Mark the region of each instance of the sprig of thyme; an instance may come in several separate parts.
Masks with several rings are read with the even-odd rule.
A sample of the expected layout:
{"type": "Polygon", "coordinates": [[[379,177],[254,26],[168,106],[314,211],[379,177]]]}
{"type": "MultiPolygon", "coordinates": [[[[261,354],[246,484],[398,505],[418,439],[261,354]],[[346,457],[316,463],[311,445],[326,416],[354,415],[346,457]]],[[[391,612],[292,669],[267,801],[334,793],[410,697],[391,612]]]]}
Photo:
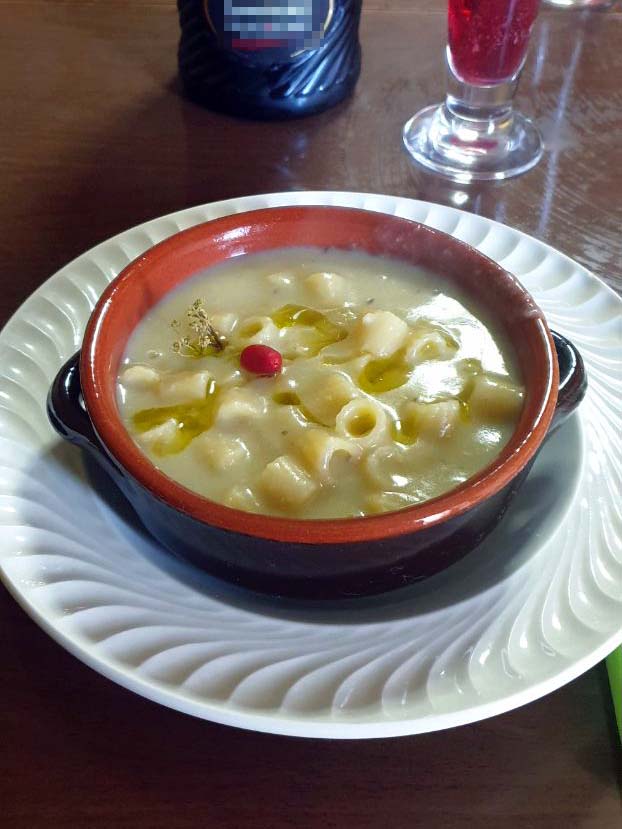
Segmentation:
{"type": "Polygon", "coordinates": [[[210,321],[203,300],[199,298],[195,300],[186,312],[186,330],[193,332],[197,336],[184,332],[182,322],[172,319],[171,326],[180,337],[172,343],[172,350],[176,353],[184,356],[201,357],[209,355],[210,353],[222,351],[226,345],[225,338],[215,330],[210,321]]]}

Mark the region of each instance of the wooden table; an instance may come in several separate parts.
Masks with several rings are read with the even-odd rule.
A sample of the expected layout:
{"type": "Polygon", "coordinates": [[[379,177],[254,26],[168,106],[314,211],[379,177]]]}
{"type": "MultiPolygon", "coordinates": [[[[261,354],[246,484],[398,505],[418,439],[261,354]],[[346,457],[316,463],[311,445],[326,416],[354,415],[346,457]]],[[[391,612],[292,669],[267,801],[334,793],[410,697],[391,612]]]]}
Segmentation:
{"type": "MultiPolygon", "coordinates": [[[[505,184],[458,189],[413,169],[400,146],[400,126],[415,110],[442,97],[445,16],[443,0],[366,0],[362,27],[364,69],[353,101],[312,119],[282,124],[249,124],[210,114],[179,98],[175,82],[176,14],[172,0],[47,0],[0,0],[3,193],[0,209],[3,263],[0,323],[50,274],[92,244],[143,220],[197,203],[245,194],[302,188],[349,189],[392,193],[451,203],[504,221],[553,244],[622,289],[622,139],[622,12],[584,13],[543,10],[517,100],[522,110],[535,116],[546,137],[547,153],[532,174],[505,184]]],[[[609,829],[620,825],[619,753],[602,665],[550,696],[517,711],[475,725],[420,737],[361,742],[308,741],[247,733],[192,719],[137,697],[95,674],[50,641],[2,590],[0,597],[0,651],[3,669],[0,702],[0,821],[7,827],[315,827],[562,827],[609,829]]]]}

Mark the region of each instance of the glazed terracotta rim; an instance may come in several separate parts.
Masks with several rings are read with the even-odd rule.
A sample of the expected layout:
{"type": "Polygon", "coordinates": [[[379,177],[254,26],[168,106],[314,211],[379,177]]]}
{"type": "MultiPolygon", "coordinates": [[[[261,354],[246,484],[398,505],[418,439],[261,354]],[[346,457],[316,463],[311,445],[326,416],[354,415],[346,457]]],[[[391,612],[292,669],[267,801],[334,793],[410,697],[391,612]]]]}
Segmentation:
{"type": "MultiPolygon", "coordinates": [[[[161,501],[207,525],[255,537],[293,543],[324,544],[364,542],[414,533],[462,514],[507,486],[532,459],[548,431],[555,409],[559,379],[554,344],[542,311],[517,279],[479,251],[449,235],[414,221],[387,214],[352,208],[309,206],[260,209],[209,221],[172,235],[127,265],[102,294],[87,325],[80,360],[82,390],[86,408],[98,437],[117,465],[161,501]],[[151,308],[161,297],[151,290],[153,273],[169,266],[172,274],[179,260],[200,262],[225,246],[227,254],[214,262],[261,249],[278,249],[289,246],[322,245],[321,241],[307,242],[309,227],[324,228],[329,237],[343,227],[357,230],[369,252],[384,253],[383,240],[394,247],[398,242],[410,251],[417,244],[439,253],[439,273],[444,277],[443,256],[456,257],[463,267],[480,267],[492,292],[515,304],[518,322],[541,364],[540,373],[528,388],[527,402],[513,436],[500,455],[484,470],[450,492],[419,505],[393,512],[359,518],[327,519],[296,519],[250,513],[224,506],[183,487],[158,470],[135,443],[122,421],[116,404],[115,383],[119,363],[129,337],[142,316],[138,312],[124,331],[125,339],[112,336],[121,316],[131,317],[140,300],[151,308]],[[292,226],[305,229],[304,237],[292,236],[292,226]],[[275,236],[283,239],[279,245],[269,243],[275,236]],[[370,250],[367,239],[373,240],[376,250],[370,250]]],[[[190,277],[207,264],[198,264],[184,276],[178,277],[161,295],[190,277]]],[[[327,240],[327,246],[347,248],[347,244],[335,245],[327,240]]]]}

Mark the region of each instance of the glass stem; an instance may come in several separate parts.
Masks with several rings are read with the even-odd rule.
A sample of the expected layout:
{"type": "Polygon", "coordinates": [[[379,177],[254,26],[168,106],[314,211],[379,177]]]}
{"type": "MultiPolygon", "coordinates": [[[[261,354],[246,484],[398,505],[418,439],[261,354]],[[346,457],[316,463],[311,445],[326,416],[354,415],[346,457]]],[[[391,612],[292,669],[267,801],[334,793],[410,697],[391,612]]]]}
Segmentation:
{"type": "Polygon", "coordinates": [[[482,180],[500,180],[524,173],[535,165],[542,154],[543,146],[540,134],[533,123],[512,107],[522,64],[512,77],[490,84],[473,84],[462,79],[454,69],[450,49],[446,49],[447,74],[447,93],[443,105],[427,107],[416,114],[406,123],[403,133],[404,144],[411,157],[425,167],[459,181],[482,180]]]}
{"type": "Polygon", "coordinates": [[[455,149],[460,148],[460,152],[479,156],[485,151],[490,158],[506,154],[511,144],[514,122],[513,99],[522,67],[510,78],[494,84],[482,85],[472,84],[461,79],[455,71],[452,64],[450,48],[446,47],[447,91],[445,102],[441,109],[438,133],[435,140],[444,145],[444,151],[450,153],[455,149]]]}
{"type": "MultiPolygon", "coordinates": [[[[517,87],[522,65],[513,77],[495,84],[485,85],[477,85],[469,83],[459,78],[454,69],[452,63],[450,50],[447,46],[446,51],[447,83],[447,91],[445,105],[448,115],[458,119],[473,122],[482,122],[483,129],[497,129],[512,117],[512,101],[517,87]]],[[[478,129],[474,123],[473,128],[478,129]]]]}

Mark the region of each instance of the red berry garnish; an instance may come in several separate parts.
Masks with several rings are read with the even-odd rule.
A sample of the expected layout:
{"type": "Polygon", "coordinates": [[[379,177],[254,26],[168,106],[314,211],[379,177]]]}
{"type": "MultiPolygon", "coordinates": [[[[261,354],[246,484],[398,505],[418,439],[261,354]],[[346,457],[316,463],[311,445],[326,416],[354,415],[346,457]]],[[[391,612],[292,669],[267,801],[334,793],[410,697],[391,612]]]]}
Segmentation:
{"type": "Polygon", "coordinates": [[[248,345],[241,353],[240,358],[241,367],[247,371],[258,375],[267,376],[272,376],[281,372],[282,368],[282,356],[278,351],[268,346],[261,344],[248,345]]]}

